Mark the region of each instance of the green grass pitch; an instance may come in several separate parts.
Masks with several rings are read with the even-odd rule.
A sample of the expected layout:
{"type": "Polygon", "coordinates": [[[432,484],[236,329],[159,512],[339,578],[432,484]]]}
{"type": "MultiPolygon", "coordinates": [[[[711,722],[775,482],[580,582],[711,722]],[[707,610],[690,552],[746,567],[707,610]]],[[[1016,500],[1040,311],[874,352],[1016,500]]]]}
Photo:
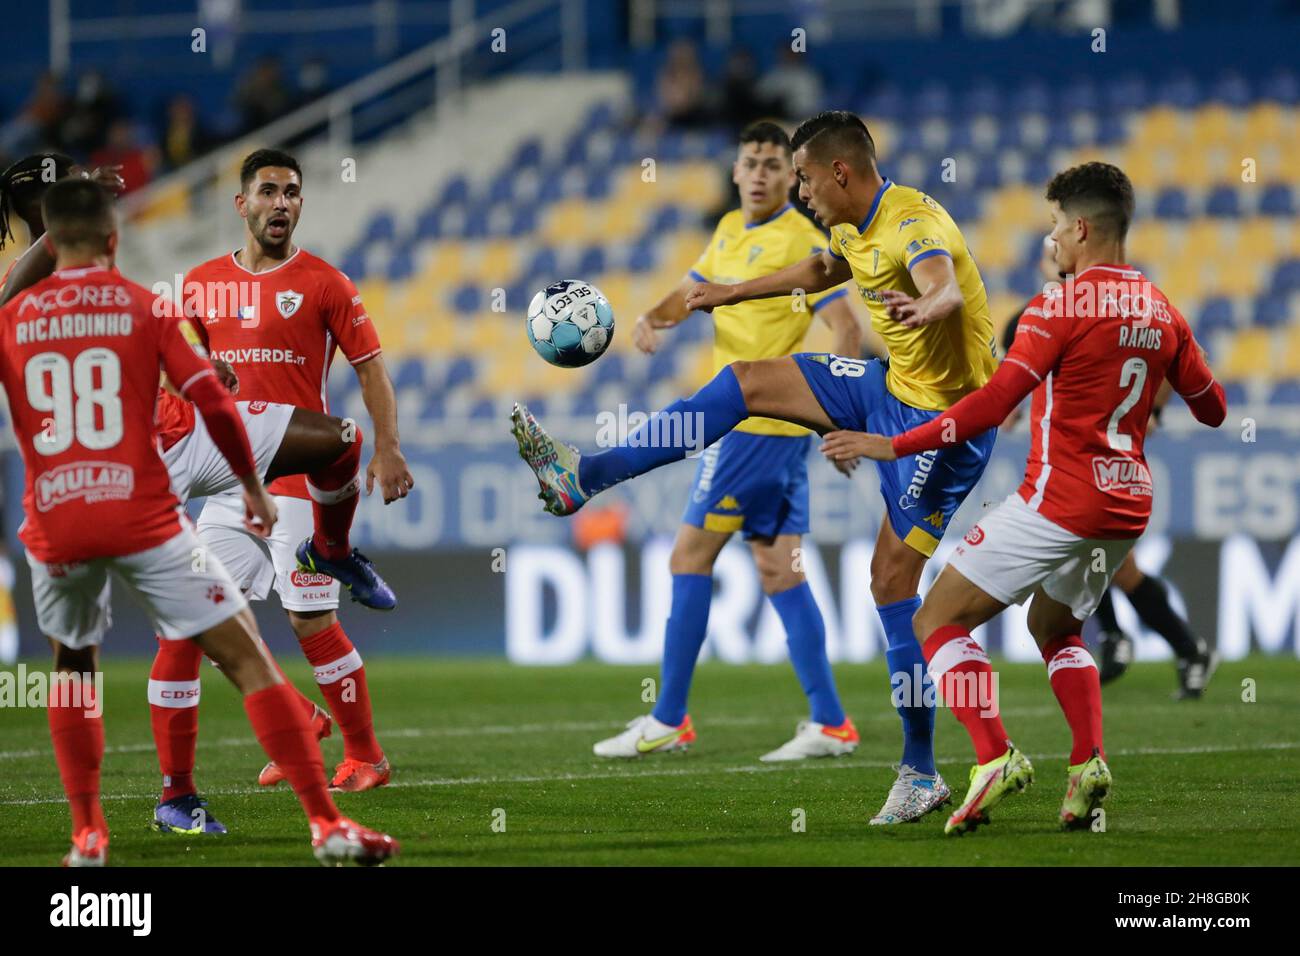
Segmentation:
{"type": "MultiPolygon", "coordinates": [[[[801,714],[802,695],[788,666],[701,665],[693,689],[692,712],[700,737],[691,752],[609,763],[591,756],[591,745],[643,711],[642,680],[658,670],[597,665],[527,669],[496,662],[373,657],[367,666],[379,732],[396,772],[385,790],[339,798],[344,813],[398,836],[405,850],[395,865],[695,864],[832,865],[1274,865],[1295,863],[1300,841],[1294,822],[1300,812],[1300,660],[1258,657],[1220,667],[1205,700],[1175,704],[1173,665],[1145,663],[1105,690],[1106,735],[1115,787],[1106,805],[1105,832],[1060,833],[1054,827],[1065,781],[1068,733],[1040,665],[1000,665],[1002,707],[1008,731],[1035,762],[1036,783],[994,811],[992,825],[964,838],[944,838],[941,813],[906,827],[870,828],[865,823],[884,799],[898,754],[899,722],[888,704],[885,664],[838,666],[835,677],[864,742],[852,757],[772,767],[756,759],[788,738],[801,714]],[[1244,680],[1253,679],[1255,702],[1242,701],[1244,680]],[[792,825],[803,810],[804,832],[792,825]]],[[[148,828],[158,783],[145,694],[147,663],[106,660],[106,754],[103,781],[115,865],[304,865],[313,863],[299,807],[286,786],[260,793],[254,779],[263,762],[235,693],[214,670],[205,667],[197,778],[214,814],[232,829],[224,838],[157,835],[148,828]]],[[[5,837],[0,864],[55,865],[66,848],[69,827],[42,709],[14,708],[0,713],[0,819],[5,837]]],[[[936,731],[940,768],[960,797],[973,753],[954,717],[941,711],[936,731]]],[[[288,674],[303,688],[311,685],[304,662],[286,659],[288,674]]],[[[328,767],[341,757],[338,731],[323,745],[328,767]]]]}

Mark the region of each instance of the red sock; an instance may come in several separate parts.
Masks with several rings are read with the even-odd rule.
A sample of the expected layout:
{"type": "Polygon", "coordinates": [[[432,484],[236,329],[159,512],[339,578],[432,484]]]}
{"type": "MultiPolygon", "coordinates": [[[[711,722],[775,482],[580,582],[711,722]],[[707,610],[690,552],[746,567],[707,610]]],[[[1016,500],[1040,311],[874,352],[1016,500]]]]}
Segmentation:
{"type": "Polygon", "coordinates": [[[1104,759],[1100,681],[1095,662],[1080,636],[1072,635],[1054,640],[1042,648],[1042,655],[1046,664],[1050,683],[1072,732],[1073,742],[1070,764],[1075,765],[1089,760],[1095,747],[1104,759]]]}
{"type": "Polygon", "coordinates": [[[315,710],[317,705],[297,688],[287,677],[276,659],[272,658],[272,662],[276,670],[285,684],[293,690],[297,700],[298,705],[306,717],[310,721],[315,715],[315,710]]]}
{"type": "Polygon", "coordinates": [[[1007,752],[1007,736],[998,712],[996,681],[986,653],[964,627],[949,625],[936,629],[923,644],[923,652],[931,678],[941,699],[966,729],[975,747],[978,764],[984,764],[1007,752]]]}
{"type": "Polygon", "coordinates": [[[295,698],[296,692],[289,684],[279,684],[243,697],[245,708],[257,738],[268,756],[282,769],[310,819],[323,818],[329,822],[341,816],[328,793],[322,757],[308,722],[295,698]]]}
{"type": "Polygon", "coordinates": [[[98,711],[94,684],[82,682],[80,675],[71,675],[71,683],[62,684],[69,690],[66,695],[56,688],[48,703],[47,712],[53,746],[64,790],[71,810],[73,835],[90,826],[108,832],[100,801],[100,771],[104,748],[104,735],[102,715],[90,716],[86,713],[98,711]]]}
{"type": "Polygon", "coordinates": [[[199,717],[200,685],[199,674],[203,653],[197,642],[190,640],[172,640],[158,637],[159,647],[151,669],[148,690],[153,735],[163,780],[161,802],[196,792],[193,778],[199,717]]]}
{"type": "Polygon", "coordinates": [[[374,733],[372,713],[364,667],[360,657],[338,621],[321,631],[300,641],[304,653],[315,670],[315,678],[342,733],[345,758],[377,763],[384,757],[374,733]]]}
{"type": "Polygon", "coordinates": [[[353,423],[354,437],[343,454],[328,466],[307,476],[307,488],[312,500],[314,525],[313,544],[324,557],[331,559],[342,559],[350,553],[349,533],[358,502],[361,483],[359,469],[361,459],[362,435],[360,428],[353,423]]]}

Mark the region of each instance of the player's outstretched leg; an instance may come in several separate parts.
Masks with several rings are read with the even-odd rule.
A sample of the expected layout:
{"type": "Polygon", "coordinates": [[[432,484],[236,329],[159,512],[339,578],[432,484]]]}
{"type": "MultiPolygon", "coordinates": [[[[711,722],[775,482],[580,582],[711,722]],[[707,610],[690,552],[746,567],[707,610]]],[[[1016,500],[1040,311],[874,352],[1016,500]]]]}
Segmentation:
{"type": "Polygon", "coordinates": [[[389,835],[366,829],[341,815],[327,791],[323,762],[308,721],[291,686],[283,682],[257,633],[251,612],[246,609],[194,638],[244,696],[244,706],[257,738],[269,757],[283,770],[309,819],[313,851],[320,863],[332,865],[354,862],[365,866],[380,863],[398,853],[398,843],[389,835]]]}
{"type": "Polygon", "coordinates": [[[62,861],[65,867],[100,867],[106,864],[109,844],[109,832],[100,801],[100,771],[104,749],[102,711],[93,678],[97,670],[97,646],[73,649],[51,640],[54,651],[54,669],[60,678],[60,686],[54,689],[47,703],[47,713],[53,747],[62,783],[72,816],[72,847],[62,861]]]}
{"type": "Polygon", "coordinates": [[[289,475],[304,474],[312,501],[314,533],[297,547],[296,558],[301,567],[308,572],[327,574],[340,582],[349,592],[353,600],[371,609],[390,610],[396,606],[395,594],[365,555],[350,546],[349,534],[359,499],[363,434],[357,423],[296,407],[267,474],[267,482],[289,475]]]}
{"type": "Polygon", "coordinates": [[[512,430],[521,456],[537,476],[546,510],[559,516],[573,513],[593,496],[614,485],[705,449],[750,415],[775,418],[824,432],[835,427],[818,401],[793,356],[750,362],[736,362],[726,367],[691,397],[679,400],[652,415],[620,444],[585,456],[574,448],[555,441],[522,404],[512,410],[512,430]]]}

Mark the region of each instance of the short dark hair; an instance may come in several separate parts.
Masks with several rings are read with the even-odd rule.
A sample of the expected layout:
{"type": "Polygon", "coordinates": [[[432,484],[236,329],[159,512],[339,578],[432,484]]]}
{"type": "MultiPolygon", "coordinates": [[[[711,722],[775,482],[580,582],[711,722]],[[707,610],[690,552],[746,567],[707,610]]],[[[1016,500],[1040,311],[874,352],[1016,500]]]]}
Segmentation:
{"type": "Polygon", "coordinates": [[[788,158],[793,152],[789,136],[781,126],[774,122],[767,120],[760,120],[751,123],[740,132],[738,143],[742,145],[749,143],[761,144],[770,143],[780,147],[788,158]]]}
{"type": "Polygon", "coordinates": [[[24,208],[34,204],[39,205],[42,196],[50,184],[69,175],[74,162],[72,158],[64,154],[55,152],[42,152],[27,156],[13,163],[0,174],[0,249],[4,248],[6,241],[15,238],[10,223],[11,215],[16,214],[25,219],[24,208]]]}
{"type": "Polygon", "coordinates": [[[240,173],[241,191],[246,191],[260,169],[268,167],[280,167],[290,169],[297,174],[300,184],[302,180],[302,172],[298,162],[294,156],[285,151],[272,148],[260,148],[249,154],[242,162],[240,173]]]}
{"type": "Polygon", "coordinates": [[[1124,239],[1133,216],[1135,203],[1132,184],[1124,172],[1114,165],[1100,162],[1088,162],[1060,172],[1049,182],[1046,192],[1047,201],[1056,201],[1065,212],[1085,218],[1119,240],[1124,239]]]}
{"type": "Polygon", "coordinates": [[[840,110],[832,110],[822,112],[803,122],[796,130],[791,140],[794,151],[807,147],[809,153],[823,159],[844,158],[854,160],[859,169],[876,163],[876,151],[874,141],[866,125],[860,117],[848,111],[840,110]]]}
{"type": "Polygon", "coordinates": [[[108,236],[117,229],[113,210],[114,196],[108,189],[88,179],[72,178],[58,181],[47,189],[42,200],[42,213],[50,239],[58,247],[92,247],[98,250],[106,247],[108,236]]]}

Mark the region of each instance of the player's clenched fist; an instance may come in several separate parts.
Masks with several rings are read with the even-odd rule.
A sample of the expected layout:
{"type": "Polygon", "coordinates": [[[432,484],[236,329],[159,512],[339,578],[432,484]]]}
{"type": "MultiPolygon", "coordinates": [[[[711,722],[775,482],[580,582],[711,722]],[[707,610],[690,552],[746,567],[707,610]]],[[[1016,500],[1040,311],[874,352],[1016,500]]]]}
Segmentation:
{"type": "Polygon", "coordinates": [[[268,538],[278,517],[278,510],[274,499],[266,490],[259,478],[254,474],[245,485],[243,492],[245,508],[244,526],[253,534],[262,538],[268,538]]]}
{"type": "Polygon", "coordinates": [[[861,457],[865,457],[880,461],[895,461],[897,456],[893,449],[892,438],[882,435],[843,430],[826,433],[821,450],[824,456],[833,462],[839,462],[861,457]]]}
{"type": "Polygon", "coordinates": [[[694,285],[686,295],[686,304],[689,309],[710,312],[715,307],[733,304],[731,300],[732,287],[728,285],[704,282],[694,285]]]}
{"type": "Polygon", "coordinates": [[[377,450],[367,469],[366,480],[367,496],[372,493],[374,485],[378,483],[386,505],[407,495],[414,484],[413,477],[401,452],[395,448],[377,450]]]}

